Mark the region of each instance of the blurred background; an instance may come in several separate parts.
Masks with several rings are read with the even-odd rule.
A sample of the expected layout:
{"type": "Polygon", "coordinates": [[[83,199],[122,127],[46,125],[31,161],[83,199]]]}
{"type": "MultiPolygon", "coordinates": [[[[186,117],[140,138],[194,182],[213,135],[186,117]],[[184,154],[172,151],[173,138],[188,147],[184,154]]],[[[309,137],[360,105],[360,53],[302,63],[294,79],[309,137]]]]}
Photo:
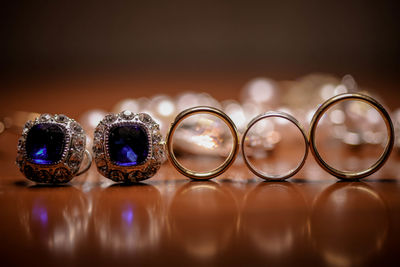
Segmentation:
{"type": "Polygon", "coordinates": [[[320,1],[316,0],[300,1],[281,0],[277,1],[236,1],[218,0],[186,1],[180,0],[160,1],[62,1],[8,1],[2,4],[0,13],[1,26],[1,57],[0,61],[3,80],[39,75],[89,73],[124,73],[151,72],[191,74],[196,73],[235,73],[262,74],[279,78],[294,78],[312,72],[329,72],[341,75],[350,73],[359,79],[396,79],[398,75],[400,38],[399,5],[397,1],[320,1]]]}
{"type": "Polygon", "coordinates": [[[151,1],[52,1],[10,1],[3,3],[0,12],[0,64],[1,114],[16,110],[25,110],[39,112],[63,113],[75,117],[90,109],[97,108],[109,110],[119,101],[126,98],[150,97],[161,93],[172,96],[188,91],[204,92],[209,93],[218,100],[238,99],[242,88],[251,78],[266,77],[279,80],[293,80],[311,73],[329,73],[338,77],[351,74],[360,86],[375,89],[391,109],[397,108],[397,90],[400,39],[399,4],[395,1],[369,1],[355,0],[343,2],[335,1],[230,1],[222,0],[184,1],[180,0],[164,1],[151,1]],[[32,101],[33,96],[42,101],[32,101]]]}

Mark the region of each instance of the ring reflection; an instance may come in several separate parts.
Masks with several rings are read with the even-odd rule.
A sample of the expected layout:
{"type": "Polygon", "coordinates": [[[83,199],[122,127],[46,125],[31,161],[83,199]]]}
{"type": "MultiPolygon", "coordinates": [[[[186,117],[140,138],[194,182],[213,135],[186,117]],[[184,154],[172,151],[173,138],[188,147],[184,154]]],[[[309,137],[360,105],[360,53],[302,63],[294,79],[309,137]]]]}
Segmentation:
{"type": "Polygon", "coordinates": [[[236,233],[238,222],[238,207],[231,193],[223,185],[210,181],[193,181],[185,184],[177,190],[171,202],[167,216],[169,235],[169,240],[185,253],[192,257],[205,260],[209,260],[228,247],[233,239],[236,233]]]}
{"type": "Polygon", "coordinates": [[[386,204],[380,195],[376,192],[368,184],[357,182],[339,182],[330,186],[321,193],[314,202],[310,219],[310,229],[311,237],[316,249],[328,264],[346,266],[358,264],[364,264],[369,259],[378,254],[384,243],[387,236],[389,221],[386,204]]]}
{"type": "Polygon", "coordinates": [[[246,243],[252,244],[248,252],[267,258],[272,262],[284,262],[289,259],[294,260],[300,256],[303,249],[307,246],[306,239],[308,208],[306,202],[297,185],[289,182],[261,182],[253,190],[249,191],[245,197],[242,209],[241,218],[241,234],[246,243]]]}

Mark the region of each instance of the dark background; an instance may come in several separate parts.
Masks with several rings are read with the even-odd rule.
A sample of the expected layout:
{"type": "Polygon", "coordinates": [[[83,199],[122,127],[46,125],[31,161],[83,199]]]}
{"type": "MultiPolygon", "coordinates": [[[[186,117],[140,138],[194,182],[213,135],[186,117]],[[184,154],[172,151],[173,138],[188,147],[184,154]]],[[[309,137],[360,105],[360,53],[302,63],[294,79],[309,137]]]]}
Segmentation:
{"type": "Polygon", "coordinates": [[[350,73],[362,79],[371,76],[381,79],[396,80],[398,75],[400,35],[399,24],[399,10],[397,1],[321,1],[317,0],[305,1],[245,1],[209,0],[195,1],[173,0],[169,1],[84,1],[80,2],[62,1],[6,1],[1,4],[1,61],[1,72],[4,78],[18,78],[29,75],[56,73],[71,73],[172,72],[178,73],[217,72],[256,72],[291,78],[311,72],[330,72],[340,75],[350,73]]]}

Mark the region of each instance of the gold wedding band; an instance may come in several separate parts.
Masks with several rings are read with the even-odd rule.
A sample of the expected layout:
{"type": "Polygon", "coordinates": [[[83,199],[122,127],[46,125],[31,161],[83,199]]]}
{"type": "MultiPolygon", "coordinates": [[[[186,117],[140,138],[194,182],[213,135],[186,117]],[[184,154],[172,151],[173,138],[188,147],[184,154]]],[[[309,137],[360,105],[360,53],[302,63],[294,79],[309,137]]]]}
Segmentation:
{"type": "Polygon", "coordinates": [[[341,179],[360,179],[368,176],[379,170],[384,165],[390,154],[393,148],[394,142],[394,128],[390,116],[383,106],[374,99],[365,95],[353,93],[353,94],[348,93],[335,96],[324,102],[318,109],[314,115],[311,122],[309,134],[309,140],[311,152],[319,165],[329,173],[341,179]],[[388,140],[384,150],[377,162],[365,170],[353,172],[349,171],[341,171],[332,167],[323,160],[316,147],[315,134],[318,123],[325,112],[331,107],[336,104],[347,100],[356,100],[364,102],[375,108],[380,114],[385,122],[388,133],[388,140]]]}
{"type": "Polygon", "coordinates": [[[245,163],[250,170],[256,175],[266,180],[284,180],[298,173],[305,163],[308,153],[308,140],[305,132],[303,128],[295,118],[289,114],[284,112],[274,111],[270,111],[263,114],[261,114],[252,119],[249,123],[246,130],[243,135],[241,145],[242,151],[242,155],[245,163]],[[245,139],[250,129],[258,122],[263,119],[269,118],[272,117],[276,117],[285,119],[289,121],[295,125],[300,131],[304,139],[305,145],[305,149],[303,157],[300,163],[293,169],[282,175],[268,175],[262,172],[257,170],[249,161],[244,148],[245,139]]]}
{"type": "Polygon", "coordinates": [[[178,114],[175,119],[170,128],[166,138],[167,151],[168,156],[173,166],[182,174],[192,179],[202,180],[209,179],[213,178],[220,175],[226,171],[233,163],[237,155],[238,151],[238,144],[239,140],[237,130],[235,125],[233,121],[222,111],[216,108],[205,106],[200,106],[187,109],[178,114]],[[233,139],[233,146],[231,151],[229,155],[223,163],[218,167],[210,171],[204,172],[198,172],[190,170],[181,165],[177,159],[174,153],[173,148],[173,144],[172,140],[176,129],[181,122],[186,118],[196,114],[207,114],[215,116],[222,120],[228,127],[232,135],[233,139]]]}

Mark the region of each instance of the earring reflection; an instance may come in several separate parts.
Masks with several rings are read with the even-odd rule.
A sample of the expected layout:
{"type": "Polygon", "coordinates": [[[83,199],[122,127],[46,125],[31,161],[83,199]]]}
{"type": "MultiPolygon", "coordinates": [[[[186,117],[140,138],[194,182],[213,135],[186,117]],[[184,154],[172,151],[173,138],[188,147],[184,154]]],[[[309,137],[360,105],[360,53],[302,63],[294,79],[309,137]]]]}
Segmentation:
{"type": "Polygon", "coordinates": [[[19,192],[24,195],[24,201],[17,202],[17,207],[18,215],[25,237],[23,238],[24,242],[35,244],[40,243],[51,253],[64,253],[72,255],[76,253],[78,248],[85,245],[87,239],[88,227],[91,214],[89,200],[77,189],[70,186],[49,186],[37,185],[26,189],[28,192],[19,192]]]}
{"type": "Polygon", "coordinates": [[[154,249],[158,244],[161,232],[161,221],[162,216],[161,211],[161,196],[159,191],[153,186],[139,183],[134,186],[115,184],[105,189],[105,192],[99,190],[94,206],[94,211],[93,215],[94,221],[94,228],[101,247],[106,251],[115,254],[126,252],[138,255],[141,253],[154,249]]]}

